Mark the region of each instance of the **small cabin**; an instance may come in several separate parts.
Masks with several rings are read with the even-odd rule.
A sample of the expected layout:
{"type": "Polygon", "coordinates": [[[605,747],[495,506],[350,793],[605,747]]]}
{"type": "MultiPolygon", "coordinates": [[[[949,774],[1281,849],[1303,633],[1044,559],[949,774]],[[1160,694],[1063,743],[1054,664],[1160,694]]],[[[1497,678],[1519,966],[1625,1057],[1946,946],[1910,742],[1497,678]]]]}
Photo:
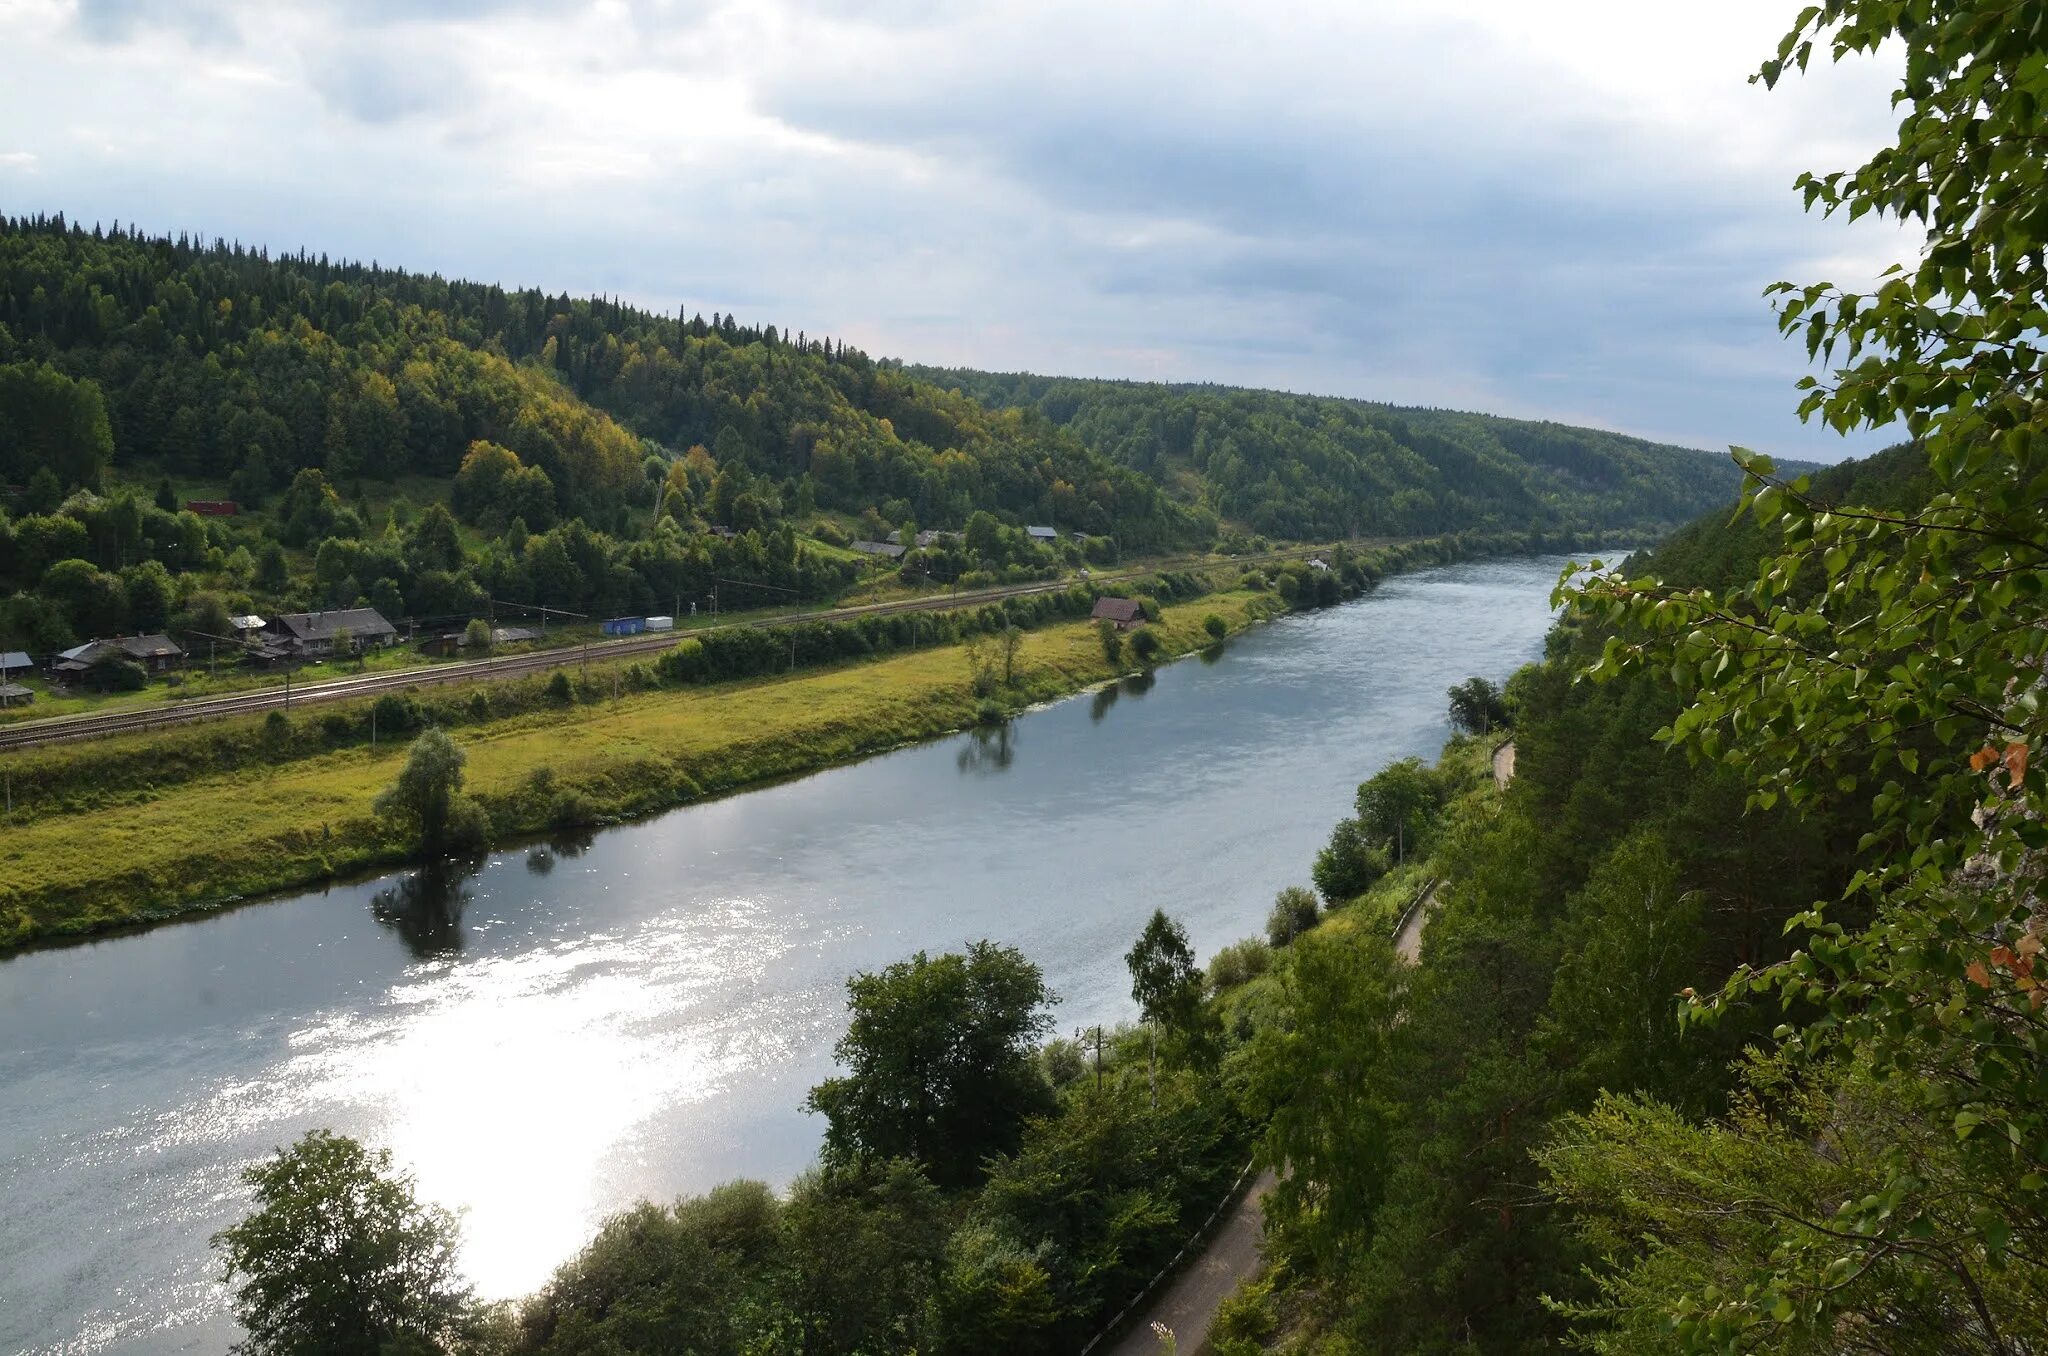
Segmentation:
{"type": "Polygon", "coordinates": [[[1097,620],[1107,620],[1113,622],[1119,630],[1127,630],[1144,623],[1145,618],[1141,604],[1135,599],[1111,597],[1103,597],[1096,600],[1090,618],[1097,620]]]}
{"type": "Polygon", "coordinates": [[[601,624],[602,634],[608,637],[619,637],[641,634],[646,630],[645,617],[622,617],[604,620],[601,624]]]}

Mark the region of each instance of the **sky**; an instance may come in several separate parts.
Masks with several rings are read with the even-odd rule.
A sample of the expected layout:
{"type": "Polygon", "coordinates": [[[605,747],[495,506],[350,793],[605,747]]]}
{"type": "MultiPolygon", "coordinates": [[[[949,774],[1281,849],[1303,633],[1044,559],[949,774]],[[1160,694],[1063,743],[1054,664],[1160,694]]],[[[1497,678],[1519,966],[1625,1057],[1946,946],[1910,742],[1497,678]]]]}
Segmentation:
{"type": "Polygon", "coordinates": [[[578,294],[603,293],[662,310],[726,311],[915,362],[1072,375],[1224,382],[1583,423],[1716,450],[1734,444],[1826,462],[1884,445],[1881,433],[1840,437],[1796,418],[1804,346],[1779,338],[1761,289],[1776,278],[1863,285],[1915,245],[1892,225],[1807,217],[1792,184],[1800,170],[1849,169],[1888,137],[1897,61],[1882,55],[1765,89],[1746,80],[1789,25],[1797,3],[1666,4],[1633,0],[1161,0],[745,0],[741,3],[598,0],[0,0],[0,213],[55,212],[578,294]]]}

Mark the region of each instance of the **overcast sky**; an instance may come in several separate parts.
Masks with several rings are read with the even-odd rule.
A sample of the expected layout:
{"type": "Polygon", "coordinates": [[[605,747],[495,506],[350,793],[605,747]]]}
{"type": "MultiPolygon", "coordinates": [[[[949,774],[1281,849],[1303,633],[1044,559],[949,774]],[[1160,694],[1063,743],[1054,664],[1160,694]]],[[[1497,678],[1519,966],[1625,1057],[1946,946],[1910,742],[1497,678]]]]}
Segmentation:
{"type": "Polygon", "coordinates": [[[1827,461],[1885,440],[1836,438],[1794,417],[1804,350],[1778,339],[1760,291],[1773,278],[1863,283],[1911,245],[1889,226],[1808,220],[1790,186],[1798,170],[1848,168],[1888,133],[1889,63],[1825,70],[1769,93],[1745,80],[1789,23],[1797,1],[1672,5],[1643,0],[1360,0],[1350,2],[749,0],[734,4],[548,0],[0,0],[0,210],[139,223],[572,293],[601,293],[844,337],[877,355],[1006,370],[1230,382],[1582,422],[1716,449],[1734,443],[1827,461]]]}

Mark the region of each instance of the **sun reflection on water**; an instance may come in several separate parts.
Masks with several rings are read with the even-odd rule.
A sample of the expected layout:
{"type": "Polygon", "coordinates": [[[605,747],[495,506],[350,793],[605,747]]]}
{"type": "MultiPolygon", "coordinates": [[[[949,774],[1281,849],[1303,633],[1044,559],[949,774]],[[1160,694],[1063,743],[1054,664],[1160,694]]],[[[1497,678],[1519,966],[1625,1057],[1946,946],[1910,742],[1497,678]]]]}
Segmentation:
{"type": "Polygon", "coordinates": [[[290,1056],[261,1080],[228,1084],[172,1117],[167,1136],[180,1141],[239,1138],[266,1127],[318,1123],[324,1108],[349,1108],[356,1130],[415,1175],[421,1196],[462,1213],[465,1271],[484,1294],[497,1297],[526,1293],[545,1281],[572,1241],[587,1236],[617,1202],[605,1182],[608,1165],[635,1154],[634,1130],[658,1110],[700,1100],[738,1072],[774,1058],[794,1030],[771,1012],[789,997],[763,995],[759,980],[786,944],[771,910],[741,898],[654,920],[632,933],[587,936],[520,954],[418,963],[370,1010],[332,1012],[293,1033],[290,1056]]]}

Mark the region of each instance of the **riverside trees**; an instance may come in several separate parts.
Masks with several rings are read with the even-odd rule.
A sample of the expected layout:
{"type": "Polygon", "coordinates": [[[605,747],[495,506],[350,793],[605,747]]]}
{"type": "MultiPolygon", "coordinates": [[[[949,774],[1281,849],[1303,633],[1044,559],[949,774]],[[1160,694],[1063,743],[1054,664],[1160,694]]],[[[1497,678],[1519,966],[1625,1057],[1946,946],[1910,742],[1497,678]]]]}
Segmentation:
{"type": "Polygon", "coordinates": [[[243,1174],[259,1207],[246,1220],[215,1235],[225,1283],[233,1288],[235,1315],[248,1333],[235,1349],[247,1356],[383,1356],[456,1350],[480,1326],[477,1306],[457,1267],[457,1222],[447,1211],[417,1201],[410,1178],[393,1173],[389,1151],[369,1152],[353,1139],[315,1130],[243,1174]]]}
{"type": "Polygon", "coordinates": [[[1051,1096],[1035,1061],[1037,1042],[1051,1029],[1050,1006],[1055,1000],[1040,971],[1017,950],[983,941],[970,945],[965,953],[931,957],[921,952],[880,972],[857,974],[847,982],[850,1025],[834,1052],[849,1072],[821,1083],[807,1098],[806,1108],[827,1116],[826,1155],[834,1161],[863,1163],[906,1157],[920,1164],[940,1185],[957,1186],[977,1180],[987,1157],[1015,1149],[1027,1116],[1049,1109],[1051,1096]]]}
{"type": "Polygon", "coordinates": [[[462,794],[467,756],[444,731],[433,726],[416,738],[395,783],[375,799],[373,810],[423,856],[480,848],[488,836],[488,826],[481,808],[462,794]]]}

